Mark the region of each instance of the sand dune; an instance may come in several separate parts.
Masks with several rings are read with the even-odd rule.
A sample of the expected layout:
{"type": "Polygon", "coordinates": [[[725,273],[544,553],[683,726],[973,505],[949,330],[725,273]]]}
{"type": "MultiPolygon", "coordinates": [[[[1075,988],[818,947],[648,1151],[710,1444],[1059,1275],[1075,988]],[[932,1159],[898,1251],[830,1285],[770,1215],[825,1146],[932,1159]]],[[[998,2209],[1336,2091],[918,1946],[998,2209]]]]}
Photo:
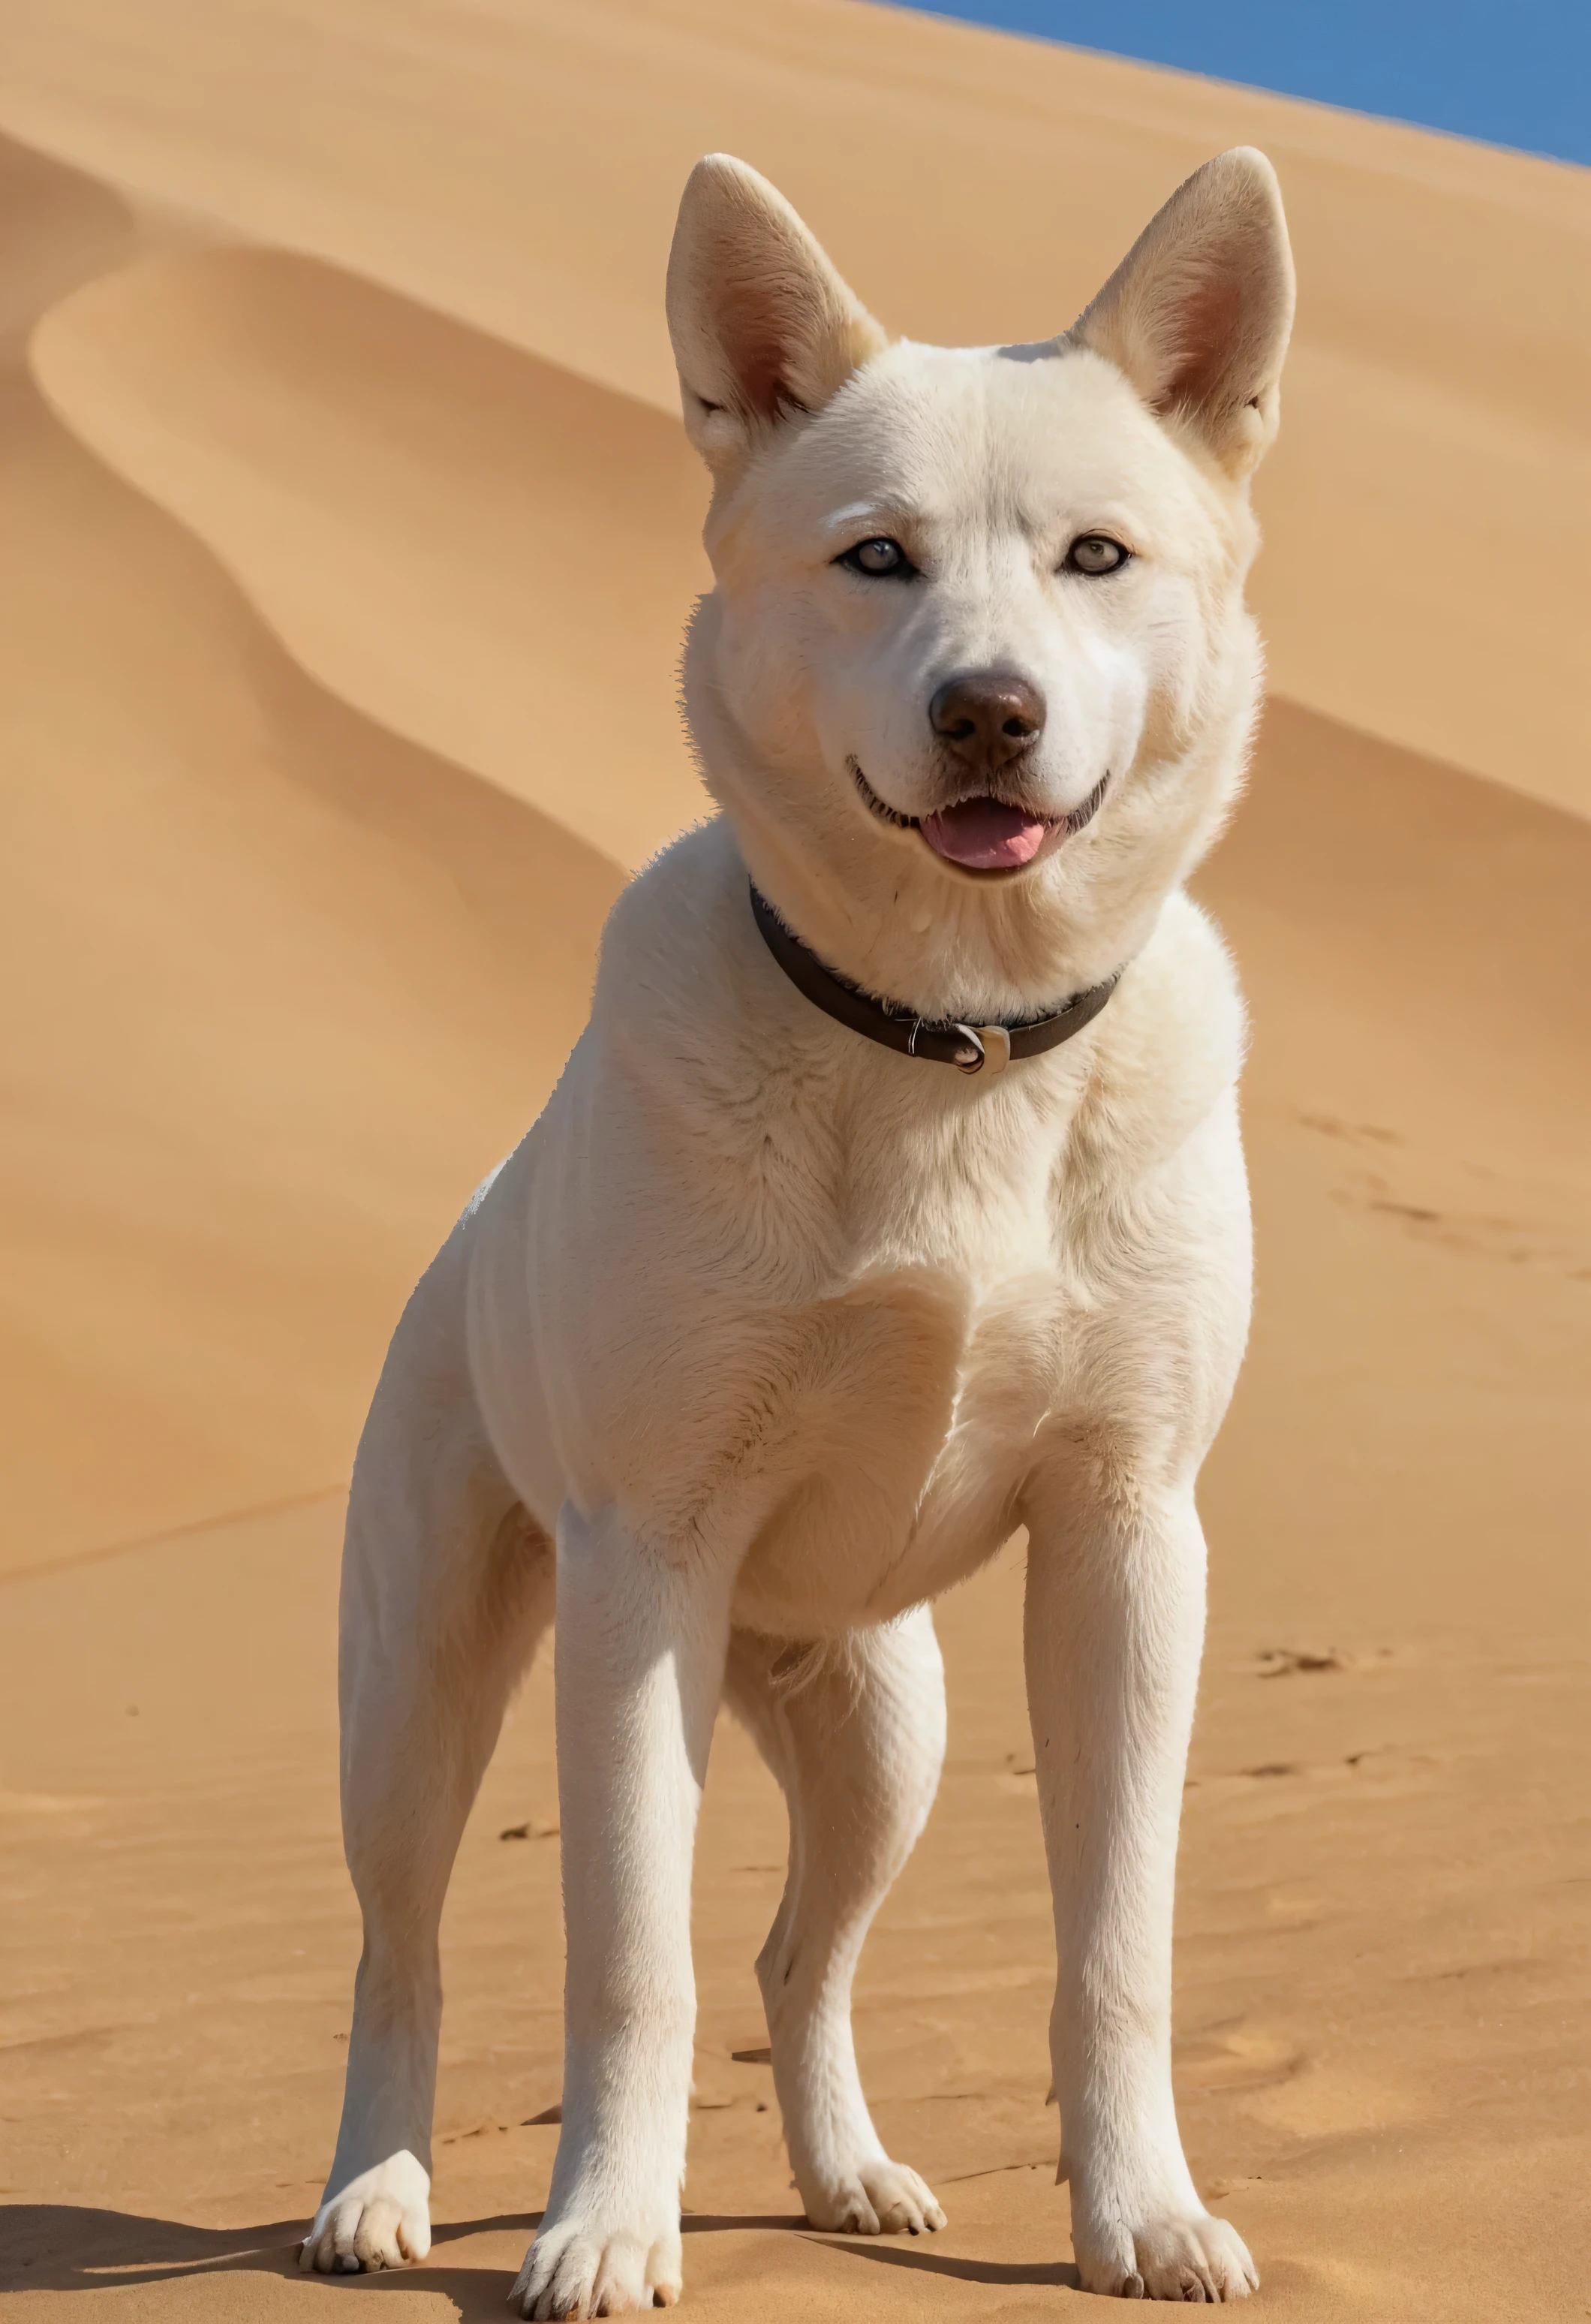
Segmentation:
{"type": "Polygon", "coordinates": [[[0,447],[7,518],[0,550],[8,742],[5,973],[5,1555],[16,1564],[335,1482],[345,1474],[353,1431],[392,1314],[464,1178],[490,1166],[547,1093],[584,1015],[595,936],[619,877],[606,860],[467,775],[357,718],[285,659],[203,553],[97,467],[38,410],[13,400],[0,447]]]}
{"type": "Polygon", "coordinates": [[[58,299],[95,276],[124,264],[139,248],[139,232],[133,208],[106,186],[9,140],[0,138],[0,216],[6,228],[6,263],[0,288],[0,357],[9,366],[21,362],[33,325],[58,299]]]}
{"type": "Polygon", "coordinates": [[[676,421],[332,269],[280,254],[227,250],[154,260],[92,284],[44,318],[32,345],[33,375],[61,418],[111,466],[180,520],[214,551],[299,665],[354,707],[527,800],[630,870],[707,808],[677,720],[674,675],[690,604],[712,579],[698,542],[706,496],[699,466],[676,421]]]}
{"type": "Polygon", "coordinates": [[[1268,149],[1283,175],[1303,285],[1284,440],[1262,487],[1274,547],[1257,581],[1278,690],[1317,709],[1549,800],[1587,811],[1586,690],[1574,682],[1591,506],[1591,179],[1586,171],[1246,91],[841,0],[791,0],[750,12],[730,0],[492,7],[447,0],[320,0],[290,12],[162,0],[130,17],[111,0],[0,1],[0,128],[244,236],[320,256],[672,414],[676,392],[657,290],[679,186],[695,154],[720,145],[744,153],[785,188],[894,328],[952,343],[1038,337],[1070,320],[1170,187],[1211,152],[1246,139],[1268,149]],[[1373,493],[1374,531],[1347,520],[1373,493]]]}
{"type": "MultiPolygon", "coordinates": [[[[620,877],[607,859],[464,771],[357,716],[281,651],[204,549],[84,454],[14,373],[5,385],[0,442],[7,845],[0,940],[5,963],[4,1366],[5,1563],[19,1565],[337,1483],[392,1314],[462,1183],[503,1151],[546,1093],[583,1019],[596,934],[620,877]]],[[[33,172],[21,217],[47,226],[33,172]]],[[[73,188],[58,215],[75,220],[86,207],[73,188]]]]}
{"type": "MultiPolygon", "coordinates": [[[[1276,681],[1249,801],[1200,882],[1236,945],[1255,1013],[1247,1107],[1261,1253],[1255,1349],[1204,1491],[1216,1558],[1211,1640],[1182,1874],[1178,2076],[1191,2156],[1257,2248],[1269,2311],[1310,2319],[1545,2319],[1584,2305],[1586,1884],[1586,1305],[1591,1282],[1591,830],[1583,761],[1586,173],[837,0],[635,8],[311,0],[296,8],[0,2],[0,224],[11,250],[0,337],[0,733],[4,734],[0,1650],[0,1838],[17,1907],[0,1928],[0,2253],[32,2310],[273,2317],[374,2293],[417,2316],[495,2316],[551,2166],[560,1966],[548,1675],[535,1674],[467,1834],[448,1923],[436,2251],[427,2271],[357,2291],[298,2280],[284,2246],[315,2199],[335,2117],[356,1930],[336,1842],[332,1632],[341,1484],[382,1348],[406,1288],[467,1191],[538,1107],[582,1019],[600,921],[623,874],[701,806],[671,702],[703,493],[674,417],[658,287],[678,180],[704,146],[737,145],[782,181],[897,327],[951,338],[1029,336],[1069,316],[1171,182],[1214,147],[1253,135],[1283,168],[1306,289],[1258,586],[1276,681]]],[[[1072,2304],[1043,2060],[1051,1937],[1017,1670],[1015,1553],[946,1620],[953,1744],[937,1816],[869,1950],[858,2034],[885,2133],[940,2181],[953,2226],[929,2251],[804,2234],[778,2145],[750,1963],[779,1887],[780,1815],[742,1738],[720,1734],[703,1839],[688,2298],[700,2313],[1041,2318],[1072,2304]]]]}

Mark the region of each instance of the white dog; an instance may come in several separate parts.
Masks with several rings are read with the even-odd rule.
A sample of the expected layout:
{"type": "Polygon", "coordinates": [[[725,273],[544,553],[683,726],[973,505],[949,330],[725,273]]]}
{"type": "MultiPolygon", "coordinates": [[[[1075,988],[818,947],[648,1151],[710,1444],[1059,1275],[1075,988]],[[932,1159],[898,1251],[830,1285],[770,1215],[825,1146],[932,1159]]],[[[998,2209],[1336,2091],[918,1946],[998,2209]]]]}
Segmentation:
{"type": "Polygon", "coordinates": [[[1237,2232],[1205,2211],[1182,2157],[1170,2074],[1171,1938],[1179,1809],[1201,1646],[1205,1554],[1193,1489],[1232,1389],[1246,1333],[1251,1251],[1237,1099],[1245,1016],[1221,940],[1182,890],[1240,787],[1261,668],[1243,585],[1256,543],[1247,479],[1274,434],[1293,279],[1275,179],[1261,154],[1234,151],[1177,191],[1071,331],[1043,345],[950,351],[888,339],[777,192],[733,160],[704,160],[687,183],[667,282],[686,426],[715,483],[706,539],[716,579],[690,631],[685,699],[720,816],[667,850],[621,898],[605,935],[591,1021],[545,1114],[460,1221],[402,1316],[359,1449],[347,1526],[341,1639],[344,1827],[364,1922],[341,2135],[303,2264],[374,2269],[426,2255],[443,1893],[507,1700],[557,1609],[556,1718],[568,1970],[561,2137],[546,2214],[511,2297],[525,2317],[596,2316],[676,2299],[694,2001],[689,1937],[692,1841],[716,1710],[726,1697],[755,1735],[789,1802],[790,1875],[759,1968],[789,2156],[810,2221],[853,2234],[943,2226],[930,2189],[882,2149],[857,2078],[849,1997],[862,1937],[929,1812],[945,1719],[930,1602],[1027,1528],[1026,1673],[1058,1941],[1052,2057],[1078,2267],[1090,2291],[1171,2300],[1242,2298],[1258,2280],[1237,2232]]]}

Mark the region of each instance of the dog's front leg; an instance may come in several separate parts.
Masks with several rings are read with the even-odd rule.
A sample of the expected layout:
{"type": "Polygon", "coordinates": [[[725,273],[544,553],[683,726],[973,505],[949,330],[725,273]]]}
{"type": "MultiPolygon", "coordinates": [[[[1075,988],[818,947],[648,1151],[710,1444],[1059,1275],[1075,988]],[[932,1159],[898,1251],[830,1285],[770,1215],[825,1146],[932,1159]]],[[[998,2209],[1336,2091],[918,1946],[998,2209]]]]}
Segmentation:
{"type": "Polygon", "coordinates": [[[1051,1504],[1031,1515],[1025,1653],[1040,1797],[1054,1903],[1059,1966],[1051,2050],[1062,2123],[1062,2176],[1070,2177],[1075,2253],[1085,2289],[1105,2294],[1207,2301],[1241,2298],[1258,2285],[1252,2261],[1235,2230],[1203,2209],[1183,2157],[1171,2082],[1172,1926],[1178,1828],[1204,1621],[1204,1545],[1190,1485],[1158,1489],[1130,1474],[1110,1449],[1071,1468],[1051,1504]]]}
{"type": "Polygon", "coordinates": [[[682,2285],[679,2218],[695,2015],[689,1924],[693,1838],[726,1656],[732,1571],[698,1551],[679,1565],[635,1539],[610,1507],[585,1520],[566,1504],[557,1526],[556,1683],[556,1730],[567,1956],[562,2130],[546,2213],[511,2296],[525,2318],[588,2317],[674,2302],[682,2285]]]}

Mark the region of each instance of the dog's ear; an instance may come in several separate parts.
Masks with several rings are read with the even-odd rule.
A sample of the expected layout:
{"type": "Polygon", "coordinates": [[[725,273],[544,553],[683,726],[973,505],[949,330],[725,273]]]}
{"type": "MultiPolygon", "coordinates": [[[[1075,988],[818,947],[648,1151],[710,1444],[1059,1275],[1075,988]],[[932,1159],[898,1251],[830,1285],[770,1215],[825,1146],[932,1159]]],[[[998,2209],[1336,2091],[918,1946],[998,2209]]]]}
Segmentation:
{"type": "Polygon", "coordinates": [[[1294,299],[1293,267],[1277,179],[1264,153],[1239,146],[1203,165],[1172,195],[1067,337],[1071,344],[1087,346],[1116,364],[1154,411],[1179,414],[1194,427],[1228,473],[1241,477],[1257,463],[1275,436],[1279,414],[1279,379],[1292,327],[1294,299]]]}
{"type": "Polygon", "coordinates": [[[731,458],[788,413],[818,411],[860,364],[887,345],[887,335],[848,288],[794,209],[759,174],[731,157],[714,153],[696,163],[684,192],[668,264],[666,309],[680,378],[686,433],[711,466],[731,458]]]}

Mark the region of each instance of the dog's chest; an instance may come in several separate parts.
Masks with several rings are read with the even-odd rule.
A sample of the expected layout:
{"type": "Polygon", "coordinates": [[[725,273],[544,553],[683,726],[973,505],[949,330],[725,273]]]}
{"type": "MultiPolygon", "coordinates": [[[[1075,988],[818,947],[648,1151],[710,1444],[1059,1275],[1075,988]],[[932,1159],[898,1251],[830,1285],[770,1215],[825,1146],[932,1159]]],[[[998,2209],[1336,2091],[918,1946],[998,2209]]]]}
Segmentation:
{"type": "Polygon", "coordinates": [[[789,1430],[769,1455],[768,1508],[742,1570],[736,1618],[781,1634],[821,1635],[888,1616],[947,1587],[992,1554],[1016,1522],[1014,1508],[1042,1422],[1062,1394],[1074,1304],[1056,1242],[1053,1206],[1042,1180],[969,1206],[943,1199],[897,1202],[887,1231],[878,1232],[865,1265],[837,1296],[815,1303],[802,1320],[804,1390],[792,1404],[789,1430]]]}

